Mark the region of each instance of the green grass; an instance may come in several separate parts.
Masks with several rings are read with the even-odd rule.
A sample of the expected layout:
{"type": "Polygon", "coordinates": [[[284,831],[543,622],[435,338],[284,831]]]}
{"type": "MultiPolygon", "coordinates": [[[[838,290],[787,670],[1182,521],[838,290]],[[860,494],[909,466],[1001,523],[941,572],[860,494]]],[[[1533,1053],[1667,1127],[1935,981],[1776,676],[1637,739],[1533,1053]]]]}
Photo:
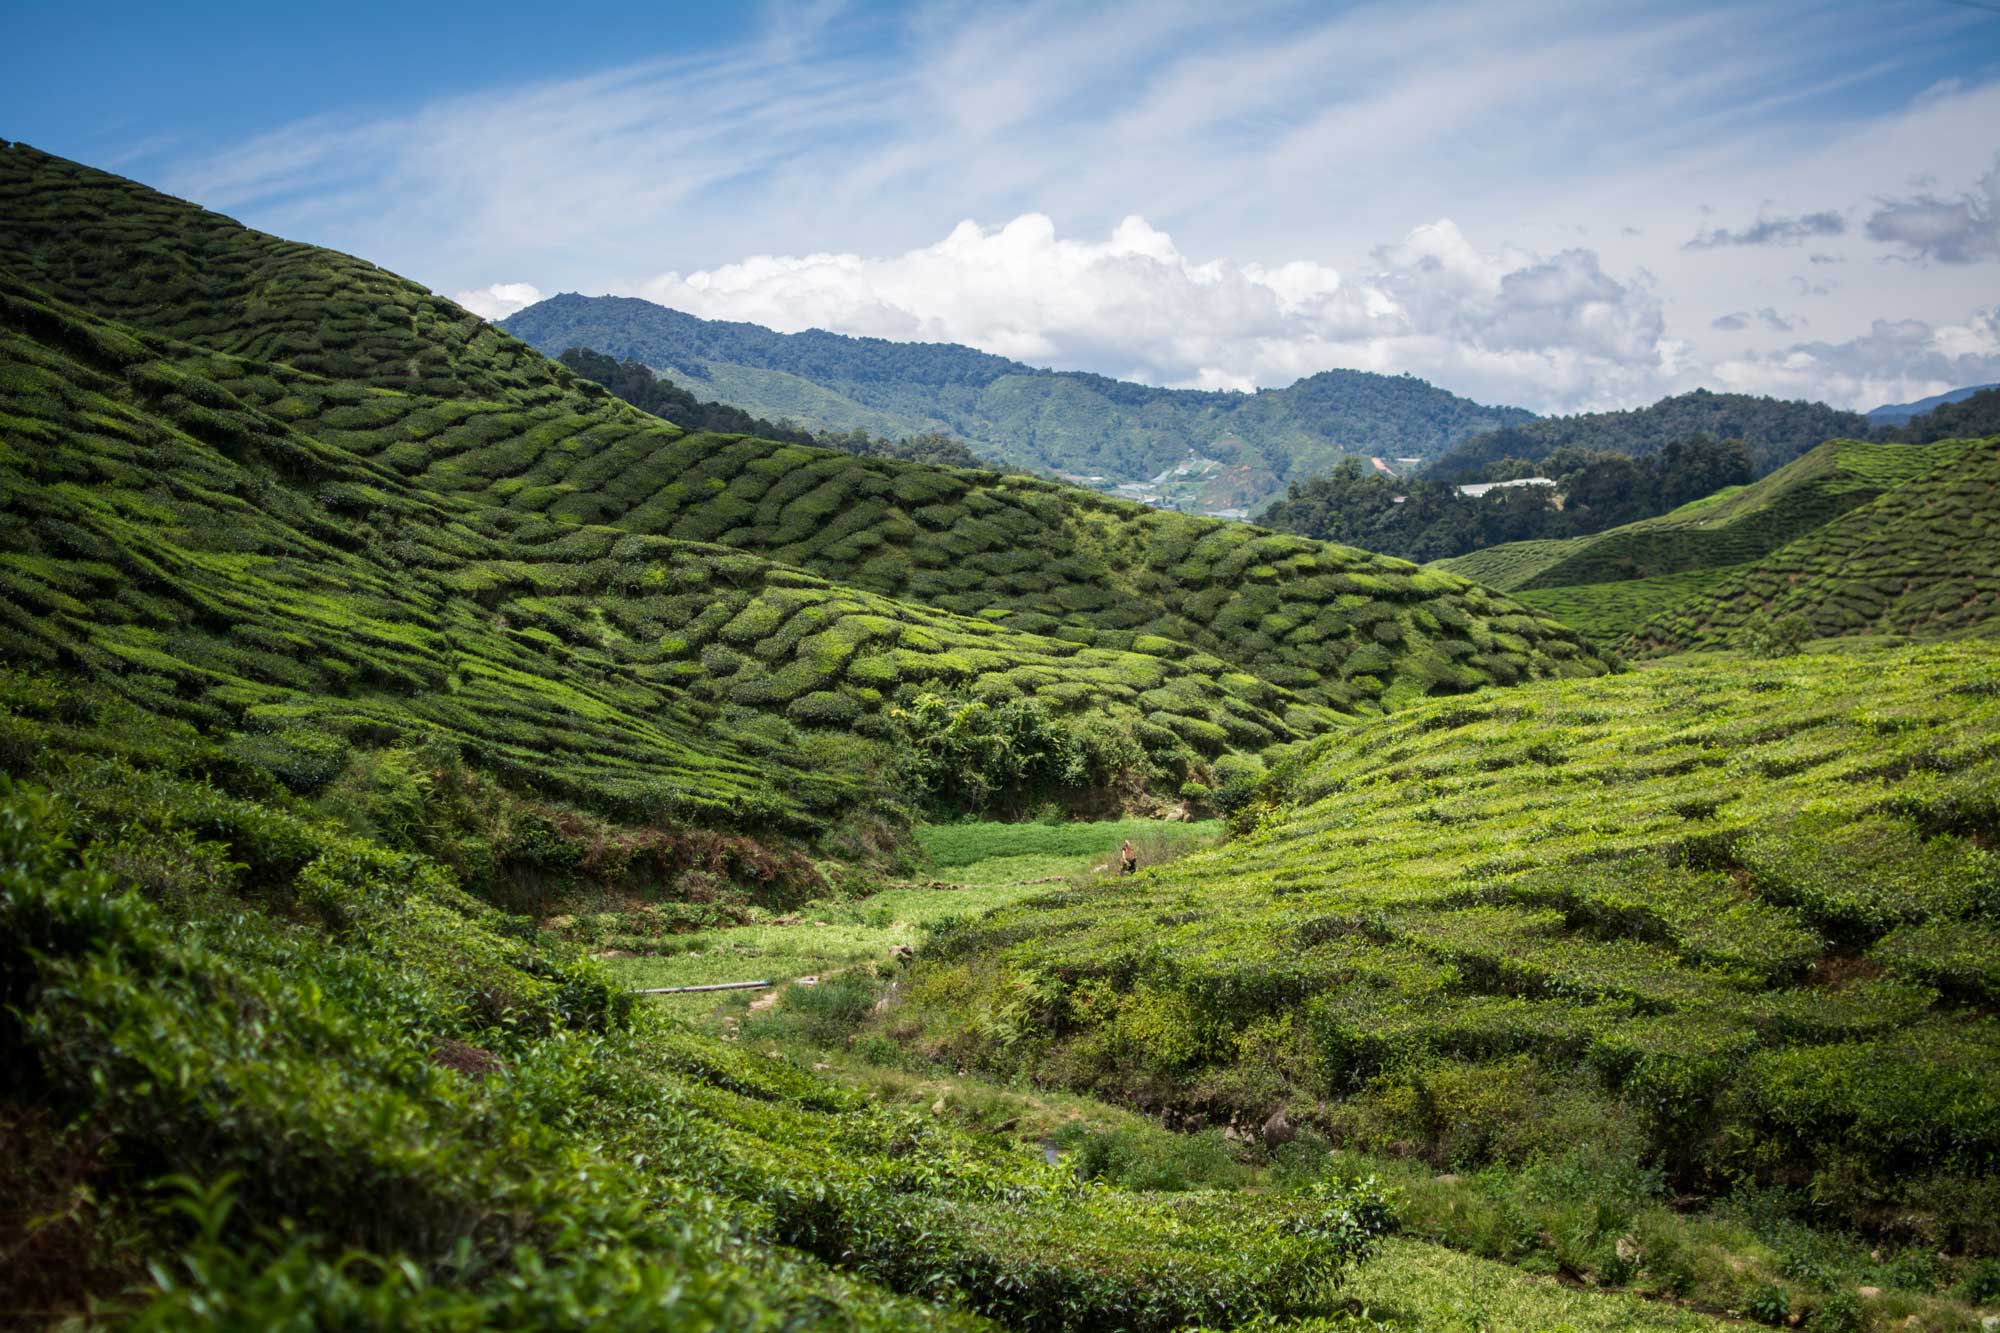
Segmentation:
{"type": "Polygon", "coordinates": [[[975,822],[922,825],[916,833],[919,846],[940,871],[955,870],[997,858],[1046,858],[1067,861],[1095,858],[1092,864],[1114,860],[1123,840],[1193,845],[1215,840],[1221,830],[1218,821],[1201,821],[1183,824],[1136,818],[1123,820],[1084,822],[1070,821],[1056,824],[975,822]]]}
{"type": "MultiPolygon", "coordinates": [[[[892,968],[892,949],[918,946],[932,927],[945,920],[973,918],[1074,880],[1088,880],[1099,865],[1116,862],[1116,850],[1125,837],[1169,856],[1214,841],[1221,828],[1216,821],[1188,824],[1141,819],[1087,823],[968,823],[920,826],[917,839],[939,878],[893,884],[860,898],[812,901],[785,913],[766,912],[752,924],[642,940],[619,936],[631,923],[623,912],[551,922],[566,937],[609,944],[617,955],[604,959],[608,971],[631,989],[763,980],[783,983],[859,967],[869,975],[892,968]]],[[[651,1002],[690,1019],[722,1012],[740,1014],[758,993],[661,996],[651,1002]]]]}

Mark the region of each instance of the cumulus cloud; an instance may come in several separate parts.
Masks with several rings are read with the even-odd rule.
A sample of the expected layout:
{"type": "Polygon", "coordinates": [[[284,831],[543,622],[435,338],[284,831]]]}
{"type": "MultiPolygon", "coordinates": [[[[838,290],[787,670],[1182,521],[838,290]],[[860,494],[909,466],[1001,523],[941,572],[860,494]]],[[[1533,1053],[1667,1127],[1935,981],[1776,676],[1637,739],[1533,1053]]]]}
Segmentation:
{"type": "Polygon", "coordinates": [[[488,320],[499,320],[543,299],[538,287],[524,282],[500,282],[482,288],[458,291],[451,298],[459,305],[488,320]]]}
{"type": "Polygon", "coordinates": [[[897,339],[961,342],[1037,365],[1088,369],[1167,386],[1247,389],[1281,384],[1335,367],[1413,372],[1488,401],[1527,402],[1545,409],[1574,409],[1646,393],[1675,374],[1681,349],[1665,337],[1660,301],[1647,284],[1606,274],[1593,250],[1571,248],[1549,256],[1513,249],[1481,250],[1447,219],[1417,227],[1393,245],[1376,248],[1367,267],[1350,273],[1308,258],[1273,265],[1191,257],[1141,216],[1127,216],[1102,241],[1062,237],[1049,217],[1030,213],[993,228],[965,220],[935,244],[880,258],[847,253],[758,255],[705,271],[666,273],[639,285],[636,294],[705,317],[752,321],[791,332],[810,327],[897,339]]]}
{"type": "Polygon", "coordinates": [[[1793,245],[1813,237],[1836,236],[1845,233],[1846,225],[1841,215],[1833,210],[1795,216],[1761,217],[1756,223],[1739,230],[1713,228],[1699,233],[1683,246],[1687,249],[1703,249],[1734,246],[1793,245]]]}
{"type": "Polygon", "coordinates": [[[1723,361],[1713,366],[1713,376],[1724,387],[1740,391],[1813,398],[1857,408],[1918,399],[1961,386],[2000,380],[2000,305],[1976,313],[1963,324],[1933,325],[1921,320],[1876,320],[1867,334],[1842,342],[1809,342],[1723,361]]]}
{"type": "Polygon", "coordinates": [[[1951,199],[1925,193],[1904,199],[1883,201],[1866,223],[1866,233],[1871,240],[1902,247],[1909,258],[1933,260],[1944,264],[1967,264],[2000,259],[2000,158],[1996,158],[1993,168],[1978,180],[1976,188],[1951,199]]]}

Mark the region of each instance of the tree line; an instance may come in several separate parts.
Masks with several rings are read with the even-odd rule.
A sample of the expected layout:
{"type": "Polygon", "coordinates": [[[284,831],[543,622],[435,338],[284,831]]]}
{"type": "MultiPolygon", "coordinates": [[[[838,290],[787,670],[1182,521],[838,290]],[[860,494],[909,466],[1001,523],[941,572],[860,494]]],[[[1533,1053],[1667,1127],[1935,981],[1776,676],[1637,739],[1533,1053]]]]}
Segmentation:
{"type": "Polygon", "coordinates": [[[1481,478],[1492,482],[1544,476],[1555,485],[1500,487],[1476,496],[1462,493],[1457,482],[1424,477],[1401,480],[1370,468],[1357,458],[1347,457],[1331,473],[1291,483],[1285,496],[1257,518],[1265,526],[1422,562],[1442,559],[1506,542],[1586,535],[1666,512],[1725,487],[1748,483],[1753,475],[1750,447],[1742,440],[1694,436],[1641,457],[1565,444],[1540,459],[1497,457],[1481,469],[1481,478]]]}

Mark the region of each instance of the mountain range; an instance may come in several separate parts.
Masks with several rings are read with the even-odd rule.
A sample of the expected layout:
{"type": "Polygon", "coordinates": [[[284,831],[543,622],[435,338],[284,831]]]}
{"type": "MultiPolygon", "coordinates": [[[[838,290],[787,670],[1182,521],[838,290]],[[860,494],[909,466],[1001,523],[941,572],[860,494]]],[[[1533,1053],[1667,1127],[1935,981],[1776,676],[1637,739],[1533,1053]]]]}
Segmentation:
{"type": "Polygon", "coordinates": [[[1184,506],[1209,511],[1254,509],[1281,492],[1285,480],[1328,470],[1345,454],[1431,460],[1470,435],[1533,419],[1525,409],[1484,406],[1414,378],[1347,370],[1325,371],[1283,388],[1247,393],[1159,388],[1086,373],[1042,369],[957,344],[895,342],[819,331],[783,334],[753,324],[704,320],[636,298],[563,294],[504,319],[499,326],[552,357],[576,346],[641,362],[666,376],[759,416],[822,431],[862,430],[893,437],[947,431],[988,459],[1150,494],[1143,485],[1199,456],[1202,486],[1184,506]]]}

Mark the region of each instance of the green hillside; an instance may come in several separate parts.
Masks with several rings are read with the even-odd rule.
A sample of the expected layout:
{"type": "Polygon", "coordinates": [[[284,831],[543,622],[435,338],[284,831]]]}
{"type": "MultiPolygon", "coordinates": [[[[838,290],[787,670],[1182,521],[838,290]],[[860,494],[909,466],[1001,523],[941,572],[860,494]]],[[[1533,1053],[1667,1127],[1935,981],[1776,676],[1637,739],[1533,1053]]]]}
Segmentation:
{"type": "Polygon", "coordinates": [[[443,863],[342,832],[226,748],[99,691],[0,669],[0,737],[11,775],[0,782],[0,1054],[11,1074],[0,1100],[8,1226],[7,1309],[52,1322],[95,1301],[151,1327],[557,1328],[1171,1328],[1328,1311],[1344,1266],[1368,1250],[1382,1210],[1368,1189],[1165,1196],[1082,1187],[1068,1171],[913,1113],[880,1108],[787,1062],[730,1046],[638,1008],[593,964],[467,895],[443,863]]]}
{"type": "Polygon", "coordinates": [[[1701,436],[1746,441],[1756,476],[1769,474],[1831,438],[1868,436],[1871,422],[1862,414],[1838,410],[1816,402],[1790,401],[1698,389],[1639,409],[1581,414],[1507,425],[1459,443],[1427,469],[1426,476],[1447,481],[1479,480],[1485,466],[1506,458],[1536,462],[1564,446],[1641,456],[1654,454],[1673,442],[1701,436]]]}
{"type": "Polygon", "coordinates": [[[1762,1187],[1811,1190],[1821,1217],[1946,1248],[2000,1246],[1994,1181],[2000,1178],[2000,974],[1994,971],[2000,868],[1991,848],[2000,817],[2000,652],[1972,645],[1832,653],[1758,664],[1685,663],[1587,682],[1546,683],[1421,707],[1324,744],[1272,781],[1233,842],[1120,882],[1035,898],[936,936],[897,1016],[929,1051],[960,1066],[1116,1097],[1184,1122],[1260,1125],[1280,1106],[1339,1146],[1420,1157],[1453,1171],[1594,1152],[1603,1160],[1658,1163],[1671,1191],[1686,1197],[1762,1187]]]}
{"type": "Polygon", "coordinates": [[[1916,481],[1961,447],[1957,442],[1920,446],[1835,440],[1748,486],[1731,488],[1662,515],[1589,536],[1553,541],[1509,543],[1440,562],[1435,566],[1510,591],[1537,608],[1583,630],[1599,643],[1613,644],[1668,607],[1717,583],[1738,566],[1745,566],[1894,489],[1916,481]]]}
{"type": "Polygon", "coordinates": [[[1989,634],[2000,624],[2000,437],[1977,441],[1948,441],[1920,447],[1935,460],[1922,474],[1722,578],[1700,593],[1667,609],[1630,634],[1632,648],[1646,654],[1742,644],[1758,627],[1797,616],[1811,637],[1866,634],[1989,634]]]}
{"type": "Polygon", "coordinates": [[[812,331],[787,336],[749,324],[707,321],[637,299],[563,294],[510,316],[500,326],[552,356],[576,346],[638,360],[704,393],[773,420],[789,419],[807,428],[903,436],[941,430],[964,440],[982,456],[1030,468],[1125,481],[1145,480],[1182,461],[1190,449],[1230,464],[1257,464],[1270,472],[1275,495],[1286,478],[1326,471],[1344,455],[1396,454],[1432,458],[1468,435],[1532,419],[1521,409],[1484,407],[1410,377],[1333,370],[1278,389],[1248,394],[1160,389],[1082,373],[1041,370],[959,345],[900,343],[812,331]]]}

